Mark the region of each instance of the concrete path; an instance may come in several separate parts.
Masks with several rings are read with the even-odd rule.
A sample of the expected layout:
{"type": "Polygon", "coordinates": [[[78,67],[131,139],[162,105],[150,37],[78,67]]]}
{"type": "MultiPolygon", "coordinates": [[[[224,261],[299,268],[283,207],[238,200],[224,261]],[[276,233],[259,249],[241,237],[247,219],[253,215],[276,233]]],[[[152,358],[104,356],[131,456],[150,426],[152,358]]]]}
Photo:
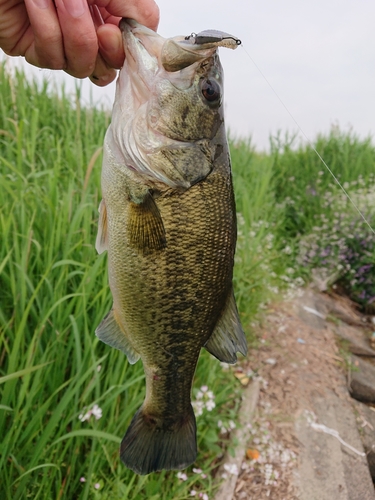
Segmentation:
{"type": "MultiPolygon", "coordinates": [[[[238,474],[230,474],[219,490],[215,500],[326,500],[375,500],[375,491],[366,456],[371,452],[375,462],[375,428],[364,410],[374,413],[362,403],[362,419],[366,432],[361,431],[358,403],[351,398],[353,376],[358,377],[350,368],[350,351],[346,357],[348,366],[344,362],[345,357],[338,347],[337,338],[344,339],[346,348],[357,355],[365,356],[356,365],[360,366],[364,363],[374,363],[375,353],[363,331],[363,318],[350,308],[344,301],[307,290],[303,296],[293,301],[271,309],[260,333],[265,343],[249,354],[249,358],[243,370],[254,370],[264,383],[261,387],[251,384],[245,391],[240,421],[255,424],[264,420],[264,408],[272,408],[271,413],[266,415],[273,438],[286,448],[294,450],[297,456],[292,474],[286,475],[283,482],[281,463],[279,479],[269,486],[262,484],[262,465],[258,467],[245,458],[245,448],[255,448],[254,437],[241,434],[235,457],[230,460],[237,465],[238,474]],[[258,408],[254,408],[258,394],[258,408]]],[[[269,460],[266,450],[259,448],[262,456],[269,460]]]]}
{"type": "MultiPolygon", "coordinates": [[[[308,413],[296,420],[295,428],[297,437],[301,444],[299,458],[299,466],[296,472],[296,480],[300,500],[375,500],[375,492],[362,442],[358,430],[353,404],[347,396],[348,392],[345,378],[343,374],[338,374],[338,383],[332,388],[328,386],[324,388],[323,396],[319,397],[312,395],[312,407],[314,408],[315,422],[308,413]],[[335,431],[342,441],[328,432],[335,431]],[[326,432],[319,431],[320,428],[326,432]]],[[[326,328],[326,316],[329,312],[329,307],[319,294],[306,293],[297,304],[297,311],[299,316],[307,325],[316,330],[324,329],[325,333],[334,331],[333,327],[326,328]],[[310,311],[317,311],[320,316],[310,311]]]]}

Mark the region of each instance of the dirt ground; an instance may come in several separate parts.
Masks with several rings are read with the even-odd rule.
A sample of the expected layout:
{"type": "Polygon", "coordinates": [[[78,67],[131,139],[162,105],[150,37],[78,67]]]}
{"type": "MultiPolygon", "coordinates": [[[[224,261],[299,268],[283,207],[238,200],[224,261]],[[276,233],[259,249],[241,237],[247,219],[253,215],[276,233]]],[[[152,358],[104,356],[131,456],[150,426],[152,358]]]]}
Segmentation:
{"type": "Polygon", "coordinates": [[[248,425],[250,436],[248,440],[246,454],[239,473],[233,498],[237,500],[261,500],[265,499],[280,500],[294,500],[299,498],[295,479],[297,470],[300,444],[296,436],[295,422],[303,410],[307,419],[315,420],[313,401],[328,388],[341,398],[351,399],[345,387],[345,377],[347,373],[347,351],[342,343],[338,342],[332,332],[337,324],[343,321],[349,324],[361,327],[367,319],[357,312],[349,300],[339,296],[330,296],[326,294],[314,294],[316,309],[304,305],[307,296],[274,305],[268,310],[264,322],[257,327],[261,345],[250,352],[246,362],[236,375],[240,383],[246,384],[247,378],[260,377],[261,387],[257,408],[254,417],[248,425]]]}

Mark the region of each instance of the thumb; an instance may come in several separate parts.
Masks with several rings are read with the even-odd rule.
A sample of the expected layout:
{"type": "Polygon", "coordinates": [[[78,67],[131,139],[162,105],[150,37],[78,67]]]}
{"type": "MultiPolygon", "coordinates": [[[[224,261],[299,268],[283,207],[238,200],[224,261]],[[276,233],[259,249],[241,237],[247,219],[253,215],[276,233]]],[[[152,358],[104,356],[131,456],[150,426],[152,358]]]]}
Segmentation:
{"type": "Polygon", "coordinates": [[[102,57],[108,66],[114,68],[121,68],[123,64],[125,55],[123,45],[122,37],[120,29],[116,26],[112,24],[105,24],[98,27],[97,32],[100,53],[102,57]]]}

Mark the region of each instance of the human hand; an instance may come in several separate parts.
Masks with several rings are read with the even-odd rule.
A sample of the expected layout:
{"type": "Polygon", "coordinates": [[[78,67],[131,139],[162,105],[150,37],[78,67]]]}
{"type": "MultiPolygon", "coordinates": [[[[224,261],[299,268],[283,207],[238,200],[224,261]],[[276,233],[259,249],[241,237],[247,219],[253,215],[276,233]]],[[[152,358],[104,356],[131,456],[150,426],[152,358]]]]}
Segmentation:
{"type": "Polygon", "coordinates": [[[104,87],[116,78],[115,68],[119,68],[123,65],[124,55],[121,33],[117,25],[122,17],[132,18],[152,29],[156,30],[159,19],[159,10],[154,0],[0,0],[0,46],[6,54],[13,56],[23,56],[32,65],[43,68],[62,69],[74,77],[83,78],[90,76],[93,83],[104,87]]]}

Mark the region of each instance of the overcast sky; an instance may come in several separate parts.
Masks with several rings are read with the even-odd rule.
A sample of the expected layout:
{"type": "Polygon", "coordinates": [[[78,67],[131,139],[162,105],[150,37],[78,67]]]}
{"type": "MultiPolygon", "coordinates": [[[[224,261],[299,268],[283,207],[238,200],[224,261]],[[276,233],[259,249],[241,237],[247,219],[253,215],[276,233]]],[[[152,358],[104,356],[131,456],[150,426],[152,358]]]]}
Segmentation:
{"type": "MultiPolygon", "coordinates": [[[[211,28],[229,32],[242,40],[243,46],[234,51],[219,49],[225,73],[225,108],[227,128],[236,136],[251,137],[253,144],[260,150],[268,147],[270,134],[299,131],[297,126],[276,96],[256,66],[258,67],[308,137],[313,140],[318,133],[327,133],[332,124],[339,124],[345,131],[350,127],[362,137],[375,133],[375,2],[370,0],[189,0],[183,2],[172,0],[159,0],[161,19],[158,32],[164,36],[186,35],[211,28]]],[[[92,87],[95,101],[106,102],[110,107],[114,94],[114,84],[99,90],[87,80],[84,84],[84,93],[88,95],[92,87]]],[[[42,75],[53,80],[56,72],[37,70],[42,75]]],[[[73,79],[66,75],[65,79],[72,89],[73,79]]]]}

